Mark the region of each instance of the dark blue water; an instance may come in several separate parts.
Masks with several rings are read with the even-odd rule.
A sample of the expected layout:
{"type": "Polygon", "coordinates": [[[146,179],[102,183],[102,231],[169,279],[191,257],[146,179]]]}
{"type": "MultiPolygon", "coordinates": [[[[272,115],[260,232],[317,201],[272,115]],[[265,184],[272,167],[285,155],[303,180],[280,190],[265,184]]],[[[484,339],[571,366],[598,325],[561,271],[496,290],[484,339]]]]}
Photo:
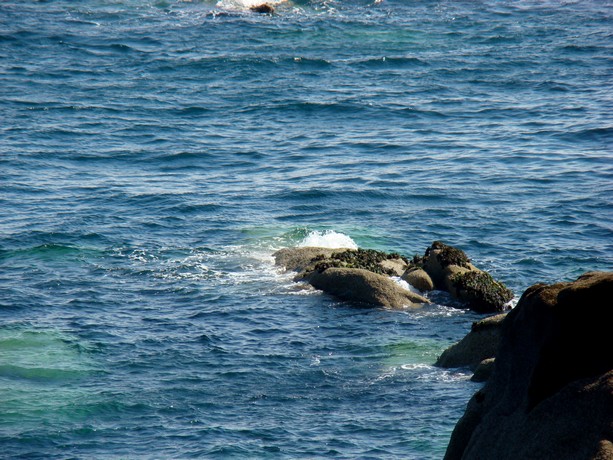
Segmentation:
{"type": "Polygon", "coordinates": [[[609,1],[382,1],[303,1],[279,6],[275,16],[250,14],[236,2],[109,0],[57,1],[0,2],[0,455],[4,458],[441,458],[454,425],[477,386],[464,370],[438,370],[431,365],[446,346],[462,337],[478,315],[450,308],[445,298],[419,312],[357,309],[296,285],[272,266],[272,251],[316,239],[325,243],[350,240],[361,246],[414,255],[438,239],[465,249],[474,262],[508,284],[518,295],[532,283],[570,280],[587,270],[613,270],[613,59],[613,4],[609,1]]]}

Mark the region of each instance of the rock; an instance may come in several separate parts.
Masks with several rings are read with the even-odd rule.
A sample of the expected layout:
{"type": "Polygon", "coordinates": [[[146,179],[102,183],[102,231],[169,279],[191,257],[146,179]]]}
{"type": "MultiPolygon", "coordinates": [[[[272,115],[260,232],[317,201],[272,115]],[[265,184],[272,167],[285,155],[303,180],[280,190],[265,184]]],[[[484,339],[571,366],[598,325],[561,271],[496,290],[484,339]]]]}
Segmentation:
{"type": "Polygon", "coordinates": [[[430,302],[425,298],[406,289],[393,281],[389,276],[399,276],[408,268],[408,261],[397,254],[390,254],[379,251],[360,249],[335,249],[311,247],[281,249],[273,254],[276,265],[298,273],[294,279],[298,281],[306,281],[316,288],[342,299],[368,305],[380,306],[391,308],[417,307],[430,302]]]}
{"type": "Polygon", "coordinates": [[[408,268],[408,262],[399,255],[394,253],[387,253],[380,251],[360,248],[356,250],[349,249],[335,252],[329,257],[315,262],[315,270],[322,271],[328,268],[334,267],[339,268],[351,268],[364,269],[379,274],[391,276],[400,276],[408,268]]]}
{"type": "Polygon", "coordinates": [[[384,271],[393,276],[401,277],[407,269],[408,265],[406,261],[401,258],[392,258],[390,259],[386,259],[379,262],[379,264],[384,271]]]}
{"type": "Polygon", "coordinates": [[[440,242],[435,241],[426,251],[422,261],[423,268],[431,278],[436,289],[447,291],[454,297],[468,304],[469,308],[480,313],[488,313],[504,311],[506,305],[513,297],[512,292],[501,283],[495,280],[487,273],[474,266],[463,251],[440,242]]]}
{"type": "Polygon", "coordinates": [[[494,367],[495,363],[495,358],[487,358],[482,361],[476,368],[472,377],[471,376],[471,381],[476,382],[483,382],[487,381],[493,372],[494,367]]]}
{"type": "Polygon", "coordinates": [[[474,371],[483,360],[490,358],[494,358],[500,343],[502,324],[507,314],[505,313],[486,318],[472,324],[471,330],[461,341],[453,345],[444,351],[437,361],[435,365],[441,367],[447,368],[458,367],[467,367],[474,371]]]}
{"type": "Polygon", "coordinates": [[[318,258],[322,259],[329,258],[333,253],[346,251],[343,249],[335,249],[316,247],[296,247],[294,248],[284,248],[274,253],[275,263],[278,266],[284,267],[287,271],[303,272],[308,269],[313,270],[314,259],[318,258]]]}
{"type": "Polygon", "coordinates": [[[265,14],[273,14],[275,13],[275,9],[272,5],[265,3],[263,3],[263,4],[251,6],[249,10],[256,13],[265,14]]]}
{"type": "Polygon", "coordinates": [[[611,326],[613,318],[611,303],[613,296],[613,273],[594,272],[583,275],[574,282],[532,286],[522,296],[516,308],[511,311],[503,323],[501,340],[493,373],[482,390],[476,393],[470,401],[464,415],[455,427],[445,456],[446,460],[495,458],[500,460],[523,459],[611,459],[613,434],[613,354],[611,350],[611,326]]]}
{"type": "Polygon", "coordinates": [[[431,278],[425,270],[415,267],[411,267],[405,271],[401,278],[417,289],[421,291],[430,291],[434,289],[434,284],[431,278]]]}
{"type": "Polygon", "coordinates": [[[308,278],[309,283],[316,288],[344,300],[356,302],[367,305],[379,306],[398,309],[407,307],[416,308],[430,302],[425,298],[402,287],[386,276],[374,273],[365,269],[349,268],[337,268],[333,267],[320,271],[314,271],[308,278]]]}
{"type": "Polygon", "coordinates": [[[465,268],[470,270],[472,267],[468,258],[464,252],[456,248],[447,245],[436,240],[426,251],[423,257],[423,268],[429,275],[433,281],[436,288],[440,290],[444,290],[448,291],[448,279],[450,272],[446,269],[450,266],[465,268]]]}

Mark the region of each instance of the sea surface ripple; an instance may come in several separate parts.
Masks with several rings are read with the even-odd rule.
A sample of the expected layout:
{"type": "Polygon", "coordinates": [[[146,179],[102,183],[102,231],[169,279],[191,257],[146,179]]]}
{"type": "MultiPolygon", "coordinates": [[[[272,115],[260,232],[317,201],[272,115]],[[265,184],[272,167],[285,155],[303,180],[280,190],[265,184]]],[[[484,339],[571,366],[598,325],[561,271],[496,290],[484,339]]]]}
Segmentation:
{"type": "Polygon", "coordinates": [[[518,296],[532,283],[571,280],[586,271],[613,269],[613,92],[613,4],[609,1],[302,0],[278,5],[276,15],[253,15],[242,1],[114,0],[5,0],[0,6],[0,445],[0,458],[442,458],[453,426],[479,385],[469,381],[468,370],[442,370],[431,366],[443,349],[463,336],[479,315],[452,308],[448,298],[418,312],[357,309],[296,284],[273,266],[271,255],[278,248],[319,240],[351,242],[364,247],[419,255],[435,239],[463,248],[475,262],[511,287],[518,296]]]}

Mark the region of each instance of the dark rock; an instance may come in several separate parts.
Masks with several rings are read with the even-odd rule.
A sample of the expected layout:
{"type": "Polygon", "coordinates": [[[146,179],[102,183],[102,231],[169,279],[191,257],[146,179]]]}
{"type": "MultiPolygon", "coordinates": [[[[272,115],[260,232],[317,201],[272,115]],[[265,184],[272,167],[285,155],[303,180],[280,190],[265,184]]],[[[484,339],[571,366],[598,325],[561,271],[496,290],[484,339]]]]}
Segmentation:
{"type": "Polygon", "coordinates": [[[324,257],[315,263],[315,270],[319,271],[323,271],[329,268],[354,268],[367,270],[379,274],[391,276],[401,276],[408,266],[408,262],[398,254],[366,249],[336,251],[328,257],[324,257]]]}
{"type": "Polygon", "coordinates": [[[483,382],[487,381],[492,374],[495,364],[495,358],[487,358],[482,361],[476,368],[472,377],[471,376],[471,381],[476,382],[483,382]]]}
{"type": "Polygon", "coordinates": [[[479,270],[471,270],[461,273],[457,273],[451,276],[450,281],[453,286],[451,292],[459,299],[468,302],[472,310],[481,313],[486,313],[494,311],[500,311],[504,309],[504,305],[513,298],[512,292],[501,283],[494,280],[490,274],[479,270]]]}
{"type": "Polygon", "coordinates": [[[487,273],[472,265],[464,252],[440,242],[435,241],[426,251],[422,261],[422,266],[431,278],[436,289],[447,291],[455,298],[467,303],[470,308],[480,313],[490,313],[503,311],[506,305],[513,297],[512,292],[501,283],[495,280],[487,273]]]}
{"type": "Polygon", "coordinates": [[[275,9],[272,5],[265,3],[263,4],[257,5],[250,7],[250,11],[257,13],[264,14],[273,14],[275,13],[275,9]]]}
{"type": "Polygon", "coordinates": [[[332,267],[322,271],[315,271],[308,278],[309,283],[316,288],[344,300],[351,301],[366,305],[379,306],[398,309],[403,308],[416,308],[430,302],[425,298],[405,289],[386,276],[374,273],[367,270],[356,268],[336,268],[332,267]]]}
{"type": "Polygon", "coordinates": [[[494,358],[500,343],[502,324],[507,314],[499,314],[473,323],[471,330],[461,341],[453,345],[444,351],[437,361],[435,365],[441,367],[447,368],[458,367],[467,367],[473,370],[484,360],[490,358],[494,358]]]}
{"type": "Polygon", "coordinates": [[[503,324],[502,336],[493,373],[484,387],[470,400],[465,413],[454,429],[445,459],[537,459],[542,460],[611,459],[613,434],[613,359],[610,330],[613,318],[613,273],[594,272],[583,275],[576,282],[533,286],[524,293],[516,308],[509,313],[503,324]]]}

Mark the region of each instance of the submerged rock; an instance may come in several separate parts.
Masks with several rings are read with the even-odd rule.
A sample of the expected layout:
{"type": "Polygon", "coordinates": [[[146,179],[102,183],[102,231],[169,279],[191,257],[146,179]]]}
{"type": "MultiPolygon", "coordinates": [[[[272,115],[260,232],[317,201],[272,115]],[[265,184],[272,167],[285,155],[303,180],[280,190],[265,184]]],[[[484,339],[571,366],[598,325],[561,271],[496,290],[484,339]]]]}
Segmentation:
{"type": "Polygon", "coordinates": [[[513,293],[500,282],[494,280],[492,276],[474,266],[462,250],[447,245],[441,242],[435,241],[426,251],[421,261],[423,270],[430,276],[436,289],[447,291],[455,298],[464,302],[473,310],[480,313],[489,313],[503,311],[506,305],[513,297],[513,293]]]}
{"type": "Polygon", "coordinates": [[[574,282],[533,286],[524,293],[516,308],[509,313],[503,323],[501,340],[493,373],[482,390],[476,393],[470,401],[464,415],[455,427],[445,456],[445,460],[495,458],[500,460],[525,459],[575,460],[580,459],[611,459],[613,452],[613,354],[611,350],[610,328],[612,323],[613,273],[594,272],[583,275],[574,282]]]}

